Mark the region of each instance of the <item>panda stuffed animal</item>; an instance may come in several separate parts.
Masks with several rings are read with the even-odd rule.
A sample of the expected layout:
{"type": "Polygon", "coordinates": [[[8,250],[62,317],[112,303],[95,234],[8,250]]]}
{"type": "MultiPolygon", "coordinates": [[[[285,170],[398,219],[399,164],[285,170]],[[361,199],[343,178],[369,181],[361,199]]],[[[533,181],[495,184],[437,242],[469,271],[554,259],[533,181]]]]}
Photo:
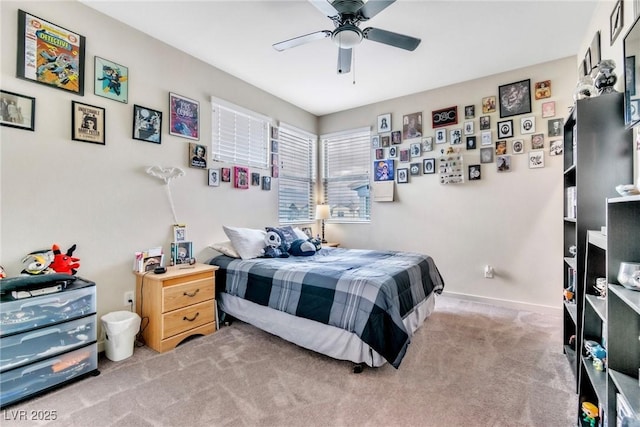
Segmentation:
{"type": "Polygon", "coordinates": [[[264,250],[264,256],[271,258],[285,258],[289,257],[289,254],[285,248],[282,239],[279,234],[274,231],[268,231],[264,239],[266,246],[264,250]]]}

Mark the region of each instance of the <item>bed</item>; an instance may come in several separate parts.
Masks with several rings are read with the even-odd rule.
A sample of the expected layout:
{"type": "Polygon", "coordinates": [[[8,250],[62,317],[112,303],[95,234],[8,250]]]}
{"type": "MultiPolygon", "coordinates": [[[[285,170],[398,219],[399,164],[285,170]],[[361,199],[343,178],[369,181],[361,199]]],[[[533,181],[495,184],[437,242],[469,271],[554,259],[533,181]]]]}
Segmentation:
{"type": "Polygon", "coordinates": [[[216,274],[217,299],[222,312],[303,347],[334,358],[375,367],[389,363],[398,369],[412,336],[434,309],[435,295],[443,292],[444,282],[432,258],[422,254],[406,252],[334,248],[323,248],[312,256],[291,256],[287,258],[261,258],[243,259],[222,255],[214,257],[209,263],[220,268],[216,274]]]}

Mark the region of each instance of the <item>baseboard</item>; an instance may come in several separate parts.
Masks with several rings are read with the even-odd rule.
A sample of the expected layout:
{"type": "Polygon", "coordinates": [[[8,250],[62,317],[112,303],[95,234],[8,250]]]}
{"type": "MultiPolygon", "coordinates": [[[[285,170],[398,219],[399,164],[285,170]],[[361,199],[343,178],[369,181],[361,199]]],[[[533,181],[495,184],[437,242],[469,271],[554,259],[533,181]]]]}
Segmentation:
{"type": "Polygon", "coordinates": [[[519,302],[515,301],[472,295],[453,292],[443,291],[443,295],[465,300],[477,302],[501,307],[534,312],[543,314],[554,315],[562,315],[562,307],[555,307],[533,304],[519,302]]]}

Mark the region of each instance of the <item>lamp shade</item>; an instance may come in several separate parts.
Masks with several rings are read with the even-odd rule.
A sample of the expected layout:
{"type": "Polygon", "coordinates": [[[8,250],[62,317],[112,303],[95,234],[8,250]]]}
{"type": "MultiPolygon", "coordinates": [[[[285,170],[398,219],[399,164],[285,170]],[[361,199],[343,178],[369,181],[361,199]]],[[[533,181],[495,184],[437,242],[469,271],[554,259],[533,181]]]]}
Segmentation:
{"type": "Polygon", "coordinates": [[[324,204],[322,205],[317,205],[316,208],[316,217],[314,218],[321,220],[329,219],[330,217],[330,209],[329,205],[324,204]]]}

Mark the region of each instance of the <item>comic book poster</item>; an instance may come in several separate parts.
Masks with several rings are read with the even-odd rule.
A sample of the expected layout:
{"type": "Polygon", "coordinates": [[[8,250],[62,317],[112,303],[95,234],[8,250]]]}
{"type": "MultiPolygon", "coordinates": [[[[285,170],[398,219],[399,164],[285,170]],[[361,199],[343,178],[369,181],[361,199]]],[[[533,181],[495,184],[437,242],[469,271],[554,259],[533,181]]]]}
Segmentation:
{"type": "Polygon", "coordinates": [[[170,117],[169,130],[171,135],[177,136],[194,140],[199,140],[199,102],[170,92],[170,117]]]}
{"type": "Polygon", "coordinates": [[[19,22],[18,67],[17,71],[18,77],[33,81],[72,92],[84,96],[84,75],[85,37],[27,13],[19,9],[19,22]]]}
{"type": "Polygon", "coordinates": [[[105,109],[103,108],[72,101],[72,139],[80,141],[105,145],[105,109]]]}
{"type": "Polygon", "coordinates": [[[128,67],[121,65],[95,55],[94,68],[94,91],[95,95],[102,96],[123,103],[128,103],[128,67]]]}

